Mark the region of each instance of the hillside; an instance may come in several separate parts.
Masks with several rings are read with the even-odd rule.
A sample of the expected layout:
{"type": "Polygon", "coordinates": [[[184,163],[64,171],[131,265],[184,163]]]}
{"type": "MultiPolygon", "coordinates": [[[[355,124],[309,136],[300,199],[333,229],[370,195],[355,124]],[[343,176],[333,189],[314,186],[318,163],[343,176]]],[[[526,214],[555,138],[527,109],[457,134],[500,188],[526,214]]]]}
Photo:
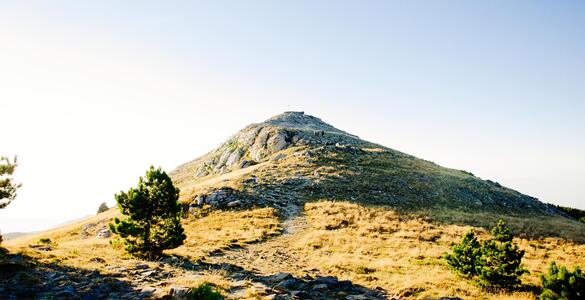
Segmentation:
{"type": "Polygon", "coordinates": [[[201,188],[211,183],[217,189],[219,184],[213,180],[221,177],[225,186],[236,189],[243,202],[250,204],[280,206],[289,202],[276,199],[272,193],[282,187],[286,187],[287,195],[294,191],[296,200],[309,201],[324,198],[332,200],[353,200],[360,203],[388,205],[410,208],[430,207],[458,209],[474,213],[480,211],[526,215],[559,216],[561,212],[531,197],[504,187],[493,181],[480,179],[469,172],[445,168],[424,160],[366,141],[338,129],[315,117],[299,112],[286,112],[261,123],[250,125],[228,139],[223,145],[200,158],[180,166],[170,174],[183,193],[181,198],[187,202],[201,195],[201,188]],[[224,174],[231,174],[225,178],[220,176],[224,174]],[[271,191],[266,193],[257,191],[271,191]]]}
{"type": "Polygon", "coordinates": [[[569,217],[554,207],[492,181],[481,179],[468,172],[451,169],[366,141],[301,112],[287,112],[260,123],[247,126],[208,154],[180,166],[169,174],[181,191],[181,199],[186,213],[183,222],[187,237],[184,246],[165,252],[169,256],[157,262],[144,261],[128,256],[105,227],[107,223],[120,214],[116,208],[80,222],[49,231],[6,241],[3,245],[12,253],[21,253],[10,258],[8,266],[23,268],[19,276],[0,277],[0,294],[53,298],[74,298],[89,295],[95,298],[159,298],[171,292],[209,282],[229,299],[385,299],[459,297],[466,299],[535,299],[539,276],[552,259],[567,265],[585,265],[585,225],[569,217]],[[517,236],[515,241],[526,253],[524,262],[530,273],[522,277],[526,289],[511,294],[486,292],[450,272],[441,256],[470,228],[475,228],[481,240],[488,237],[487,229],[500,217],[504,218],[517,236]]]}

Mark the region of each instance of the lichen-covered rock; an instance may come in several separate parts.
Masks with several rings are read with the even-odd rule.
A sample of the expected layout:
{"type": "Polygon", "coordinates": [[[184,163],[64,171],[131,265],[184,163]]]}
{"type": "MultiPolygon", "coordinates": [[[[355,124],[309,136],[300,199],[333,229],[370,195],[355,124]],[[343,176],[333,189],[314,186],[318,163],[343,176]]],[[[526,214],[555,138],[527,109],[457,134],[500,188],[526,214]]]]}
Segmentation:
{"type": "Polygon", "coordinates": [[[263,162],[274,154],[290,147],[309,145],[320,145],[340,143],[346,145],[364,145],[369,143],[361,140],[357,137],[337,129],[317,118],[300,112],[286,112],[264,122],[250,125],[243,129],[218,148],[200,158],[179,167],[170,175],[177,184],[197,178],[215,174],[222,174],[234,170],[248,167],[256,163],[263,162]]]}

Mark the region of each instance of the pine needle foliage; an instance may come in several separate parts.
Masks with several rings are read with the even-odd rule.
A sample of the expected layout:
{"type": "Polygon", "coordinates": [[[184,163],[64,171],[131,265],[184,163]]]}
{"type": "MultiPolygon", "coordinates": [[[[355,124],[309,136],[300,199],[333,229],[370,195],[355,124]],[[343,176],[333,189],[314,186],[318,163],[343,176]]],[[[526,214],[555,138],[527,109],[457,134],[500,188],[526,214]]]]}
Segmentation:
{"type": "Polygon", "coordinates": [[[445,258],[450,268],[461,276],[470,278],[476,274],[475,270],[478,257],[480,253],[480,244],[477,239],[473,230],[469,230],[464,236],[459,244],[453,246],[451,254],[446,254],[445,258]]]}
{"type": "Polygon", "coordinates": [[[585,277],[579,267],[575,267],[573,272],[568,271],[565,266],[558,267],[554,261],[549,266],[548,274],[540,276],[543,290],[539,297],[540,300],[551,300],[556,299],[560,300],[581,299],[585,299],[585,277]]]}
{"type": "Polygon", "coordinates": [[[486,289],[513,289],[518,287],[521,282],[519,277],[528,271],[522,266],[521,261],[524,255],[524,251],[519,249],[513,242],[513,237],[510,233],[509,229],[504,221],[500,219],[491,231],[492,239],[479,243],[472,231],[467,232],[460,243],[452,248],[452,253],[444,255],[450,268],[458,274],[468,278],[473,278],[478,285],[486,289]]]}
{"type": "MultiPolygon", "coordinates": [[[[16,190],[22,185],[13,182],[13,178],[12,176],[17,166],[17,159],[15,156],[13,160],[11,160],[7,157],[1,156],[0,159],[0,209],[4,208],[14,200],[16,196],[16,190]]],[[[0,234],[0,244],[2,243],[3,239],[0,234]]],[[[3,248],[0,248],[0,252],[4,252],[3,248]]]]}
{"type": "Polygon", "coordinates": [[[12,176],[17,166],[17,159],[16,157],[12,160],[7,157],[2,156],[0,159],[0,209],[6,207],[11,201],[15,199],[16,195],[16,191],[21,185],[13,182],[12,176]]]}
{"type": "Polygon", "coordinates": [[[481,249],[479,259],[477,263],[476,271],[478,276],[477,282],[481,286],[488,289],[513,289],[518,287],[521,282],[519,277],[528,271],[522,266],[521,261],[524,255],[524,251],[519,249],[517,245],[513,244],[513,237],[510,233],[509,229],[501,218],[491,231],[493,239],[483,242],[481,249]]]}
{"type": "Polygon", "coordinates": [[[219,292],[215,291],[210,284],[203,284],[196,288],[194,288],[189,290],[185,298],[187,299],[198,300],[222,300],[224,299],[219,292]]]}
{"type": "Polygon", "coordinates": [[[140,177],[137,187],[131,188],[126,192],[121,192],[115,196],[120,210],[127,218],[122,220],[116,217],[109,227],[112,232],[120,235],[124,242],[126,251],[134,255],[153,258],[161,255],[163,250],[176,248],[181,245],[186,237],[181,224],[181,217],[182,209],[178,202],[179,194],[179,189],[174,186],[170,177],[159,168],[151,166],[144,178],[140,177]]]}

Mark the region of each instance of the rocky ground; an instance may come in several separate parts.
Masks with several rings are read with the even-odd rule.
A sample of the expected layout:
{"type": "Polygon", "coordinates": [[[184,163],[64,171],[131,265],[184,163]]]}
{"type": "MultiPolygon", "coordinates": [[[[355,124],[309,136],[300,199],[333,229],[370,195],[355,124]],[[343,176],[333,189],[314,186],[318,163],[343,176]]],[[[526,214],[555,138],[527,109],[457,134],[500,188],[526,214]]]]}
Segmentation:
{"type": "MultiPolygon", "coordinates": [[[[300,214],[300,207],[292,205],[285,208],[284,233],[267,241],[214,253],[204,261],[194,262],[175,256],[165,258],[157,262],[140,263],[130,267],[111,265],[99,257],[91,258],[92,262],[105,264],[108,274],[80,269],[63,267],[57,264],[42,264],[21,255],[7,255],[1,260],[0,293],[2,299],[152,299],[168,297],[176,299],[183,298],[188,288],[174,284],[173,278],[180,276],[193,278],[202,277],[210,271],[222,272],[232,283],[225,296],[234,299],[249,298],[276,299],[388,299],[387,292],[382,289],[370,289],[336,277],[324,275],[318,270],[310,268],[301,257],[286,247],[295,237],[307,227],[306,218],[300,214]]],[[[46,247],[38,251],[51,251],[51,247],[46,247]]]]}

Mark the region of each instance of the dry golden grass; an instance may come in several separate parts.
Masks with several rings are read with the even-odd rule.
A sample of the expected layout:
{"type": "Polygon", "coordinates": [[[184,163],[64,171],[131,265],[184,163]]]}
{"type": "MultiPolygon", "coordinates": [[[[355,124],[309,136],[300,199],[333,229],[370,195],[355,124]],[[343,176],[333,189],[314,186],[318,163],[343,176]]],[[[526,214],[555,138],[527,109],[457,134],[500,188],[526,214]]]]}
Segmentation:
{"type": "MultiPolygon", "coordinates": [[[[519,292],[508,294],[487,294],[469,282],[454,275],[447,267],[442,257],[443,253],[449,251],[452,244],[460,241],[462,234],[473,227],[461,225],[447,225],[435,224],[417,215],[400,214],[388,208],[372,208],[346,202],[321,201],[323,202],[305,204],[305,211],[312,228],[294,246],[303,251],[314,266],[342,278],[351,280],[369,287],[379,286],[403,296],[419,298],[447,296],[458,296],[464,298],[525,299],[535,299],[532,293],[519,292]]],[[[548,238],[539,240],[523,239],[515,239],[520,247],[527,251],[523,262],[531,273],[522,278],[525,283],[538,285],[538,275],[545,270],[550,260],[556,260],[565,265],[585,265],[585,246],[554,238],[548,238]]],[[[482,228],[474,228],[482,240],[488,238],[488,232],[482,228]]]]}
{"type": "MultiPolygon", "coordinates": [[[[111,245],[108,239],[96,239],[95,232],[100,228],[110,222],[113,217],[120,214],[115,208],[99,215],[72,225],[66,226],[38,234],[7,241],[4,245],[11,253],[21,253],[45,263],[58,263],[64,266],[83,269],[97,270],[106,275],[115,272],[105,267],[109,265],[113,266],[130,267],[144,262],[125,253],[121,246],[111,245]],[[42,238],[48,238],[54,243],[51,251],[40,251],[29,246],[37,243],[42,238]],[[93,227],[89,236],[84,239],[80,234],[82,227],[87,224],[98,224],[93,227]],[[92,258],[103,258],[106,263],[92,262],[92,258]]],[[[218,251],[234,245],[241,245],[262,240],[281,231],[278,218],[273,208],[262,208],[253,210],[237,212],[229,211],[215,211],[200,219],[191,218],[185,219],[183,224],[188,238],[183,246],[166,252],[168,254],[174,254],[194,259],[198,259],[214,251],[218,251]]],[[[215,275],[201,280],[212,282],[215,285],[222,286],[215,275]]],[[[145,262],[154,266],[156,262],[145,262]]]]}
{"type": "Polygon", "coordinates": [[[175,254],[187,257],[193,260],[201,259],[210,253],[223,250],[235,246],[242,246],[248,243],[252,243],[261,241],[271,236],[281,233],[282,229],[275,211],[273,208],[263,208],[247,211],[215,211],[204,217],[197,219],[193,218],[183,224],[187,237],[183,245],[179,248],[168,251],[169,254],[175,254]]]}
{"type": "MultiPolygon", "coordinates": [[[[490,233],[483,227],[460,225],[454,220],[456,213],[445,211],[433,214],[410,214],[396,211],[388,207],[364,206],[347,202],[322,201],[305,205],[305,217],[308,224],[288,238],[278,251],[287,251],[291,257],[301,257],[308,266],[370,288],[379,286],[392,293],[411,298],[457,296],[467,299],[535,299],[535,295],[528,292],[489,294],[469,282],[454,275],[447,267],[442,257],[461,237],[466,231],[473,228],[478,234],[480,240],[487,239],[490,233]],[[439,219],[448,217],[450,222],[438,222],[439,219]]],[[[115,273],[106,266],[118,266],[131,268],[139,263],[146,263],[154,267],[162,267],[156,262],[145,262],[127,255],[121,247],[113,247],[109,241],[95,238],[95,233],[120,212],[112,210],[75,224],[66,226],[39,234],[7,241],[4,245],[13,253],[21,252],[45,263],[57,262],[62,265],[76,268],[96,270],[105,275],[115,273]],[[48,238],[55,243],[52,251],[40,251],[29,246],[38,243],[40,238],[48,238]],[[90,223],[96,225],[87,231],[91,234],[84,239],[80,234],[82,227],[90,223]],[[105,263],[90,261],[94,257],[104,258],[105,263]]],[[[184,245],[166,253],[185,257],[193,261],[203,259],[211,253],[223,251],[233,247],[260,242],[272,236],[280,234],[283,230],[276,212],[272,207],[242,211],[212,211],[200,218],[191,217],[183,220],[187,238],[184,245]]],[[[549,262],[553,260],[570,267],[577,265],[585,267],[585,245],[558,238],[537,238],[521,237],[514,240],[526,253],[523,263],[531,273],[522,277],[524,284],[539,286],[538,276],[547,269],[549,262]]],[[[250,282],[235,282],[225,271],[209,270],[197,274],[165,264],[164,269],[173,273],[173,277],[169,279],[169,284],[194,287],[206,282],[213,285],[226,296],[237,290],[241,291],[237,298],[262,299],[262,294],[257,292],[250,282]]],[[[535,220],[506,218],[516,229],[528,228],[539,230],[535,220]]],[[[262,247],[265,243],[259,243],[253,247],[262,247]]],[[[490,220],[493,216],[482,215],[490,220]]]]}

